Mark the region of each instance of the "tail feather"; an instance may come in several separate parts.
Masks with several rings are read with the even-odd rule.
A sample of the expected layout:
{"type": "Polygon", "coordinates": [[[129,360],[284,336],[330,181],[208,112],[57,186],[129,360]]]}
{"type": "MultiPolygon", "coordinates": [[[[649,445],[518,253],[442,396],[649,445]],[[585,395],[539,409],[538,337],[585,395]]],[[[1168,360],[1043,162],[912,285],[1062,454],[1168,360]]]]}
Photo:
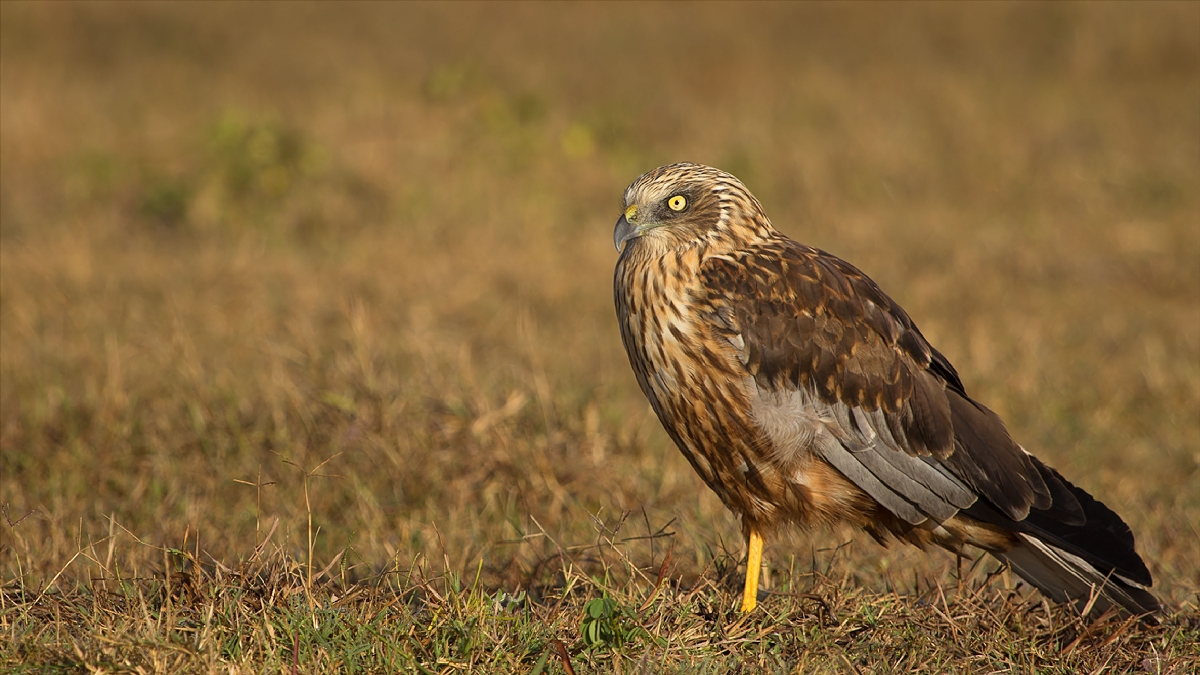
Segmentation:
{"type": "Polygon", "coordinates": [[[1026,533],[1016,533],[1017,542],[1006,551],[994,551],[993,555],[1008,563],[1017,574],[1057,602],[1073,602],[1081,612],[1090,604],[1094,610],[1101,612],[1117,604],[1134,614],[1149,616],[1160,612],[1160,603],[1144,586],[1113,572],[1105,573],[1083,558],[1026,533]]]}
{"type": "Polygon", "coordinates": [[[982,500],[961,512],[961,516],[1007,532],[1005,545],[996,545],[994,539],[980,540],[968,531],[967,541],[980,546],[1011,566],[1019,575],[1055,601],[1075,603],[1081,610],[1090,605],[1101,612],[1116,603],[1132,614],[1150,616],[1161,610],[1159,602],[1148,590],[1152,582],[1151,574],[1136,551],[1133,533],[1117,514],[1051,469],[1037,462],[1052,489],[1053,502],[1048,509],[1031,509],[1026,519],[1014,520],[982,500]]]}

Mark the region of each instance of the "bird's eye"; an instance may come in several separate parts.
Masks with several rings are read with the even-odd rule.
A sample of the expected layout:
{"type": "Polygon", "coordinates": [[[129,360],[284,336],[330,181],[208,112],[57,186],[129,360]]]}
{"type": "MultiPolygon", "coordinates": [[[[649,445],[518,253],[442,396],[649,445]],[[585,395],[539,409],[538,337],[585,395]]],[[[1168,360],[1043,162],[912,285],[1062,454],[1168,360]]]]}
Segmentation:
{"type": "Polygon", "coordinates": [[[669,198],[667,203],[670,209],[677,212],[684,210],[687,204],[687,201],[685,197],[681,195],[676,195],[669,198]]]}

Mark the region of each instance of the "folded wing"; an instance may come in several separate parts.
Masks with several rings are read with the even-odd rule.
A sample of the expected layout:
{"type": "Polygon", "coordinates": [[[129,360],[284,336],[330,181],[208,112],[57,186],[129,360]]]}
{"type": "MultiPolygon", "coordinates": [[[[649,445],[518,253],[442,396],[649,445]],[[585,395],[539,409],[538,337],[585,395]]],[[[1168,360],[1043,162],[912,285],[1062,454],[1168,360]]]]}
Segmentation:
{"type": "MultiPolygon", "coordinates": [[[[1111,576],[1130,593],[1113,592],[1114,599],[1140,614],[1158,606],[1143,588],[1151,584],[1150,574],[1134,549],[1132,535],[1122,519],[1017,445],[995,413],[968,397],[954,367],[929,344],[906,313],[857,268],[831,255],[782,238],[761,247],[706,261],[702,268],[709,322],[733,343],[759,395],[753,405],[764,406],[762,419],[778,420],[780,410],[804,409],[829,433],[804,436],[813,451],[898,518],[915,526],[931,519],[939,524],[959,514],[1014,532],[1019,556],[1029,549],[1023,575],[1038,587],[1062,585],[1034,568],[1079,562],[1088,566],[1087,578],[1101,586],[1111,576]],[[1019,545],[1028,539],[1038,544],[1019,545]]],[[[1058,599],[1079,591],[1074,588],[1047,592],[1058,599]]]]}

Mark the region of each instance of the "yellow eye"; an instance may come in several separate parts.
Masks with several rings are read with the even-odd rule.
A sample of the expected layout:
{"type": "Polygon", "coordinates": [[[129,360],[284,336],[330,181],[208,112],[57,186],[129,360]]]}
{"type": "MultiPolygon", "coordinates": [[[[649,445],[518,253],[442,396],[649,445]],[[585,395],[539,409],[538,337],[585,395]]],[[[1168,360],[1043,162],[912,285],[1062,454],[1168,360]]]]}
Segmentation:
{"type": "Polygon", "coordinates": [[[687,204],[686,198],[681,195],[676,195],[671,197],[670,197],[667,203],[670,209],[677,212],[683,210],[687,204]]]}

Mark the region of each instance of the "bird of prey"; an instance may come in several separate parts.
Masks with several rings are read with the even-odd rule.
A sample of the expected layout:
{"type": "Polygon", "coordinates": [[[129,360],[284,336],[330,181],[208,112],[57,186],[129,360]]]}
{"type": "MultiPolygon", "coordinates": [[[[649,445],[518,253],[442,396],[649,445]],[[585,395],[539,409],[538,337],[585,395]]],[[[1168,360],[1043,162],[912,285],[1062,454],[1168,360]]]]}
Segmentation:
{"type": "Polygon", "coordinates": [[[862,528],[882,544],[892,537],[924,548],[933,543],[958,553],[968,544],[993,554],[1052,599],[1102,610],[1116,604],[1135,615],[1152,615],[1161,607],[1150,591],[1151,575],[1135,549],[1133,533],[1118,515],[1014,442],[998,415],[968,395],[953,365],[926,340],[908,314],[859,269],[834,255],[793,241],[775,229],[757,200],[735,176],[704,165],[681,163],[660,167],[637,178],[624,192],[623,213],[615,226],[614,243],[620,253],[613,286],[622,339],[638,382],[665,429],[700,477],[740,519],[749,554],[741,611],[756,608],[763,539],[785,523],[809,526],[848,523],[862,528]]]}

